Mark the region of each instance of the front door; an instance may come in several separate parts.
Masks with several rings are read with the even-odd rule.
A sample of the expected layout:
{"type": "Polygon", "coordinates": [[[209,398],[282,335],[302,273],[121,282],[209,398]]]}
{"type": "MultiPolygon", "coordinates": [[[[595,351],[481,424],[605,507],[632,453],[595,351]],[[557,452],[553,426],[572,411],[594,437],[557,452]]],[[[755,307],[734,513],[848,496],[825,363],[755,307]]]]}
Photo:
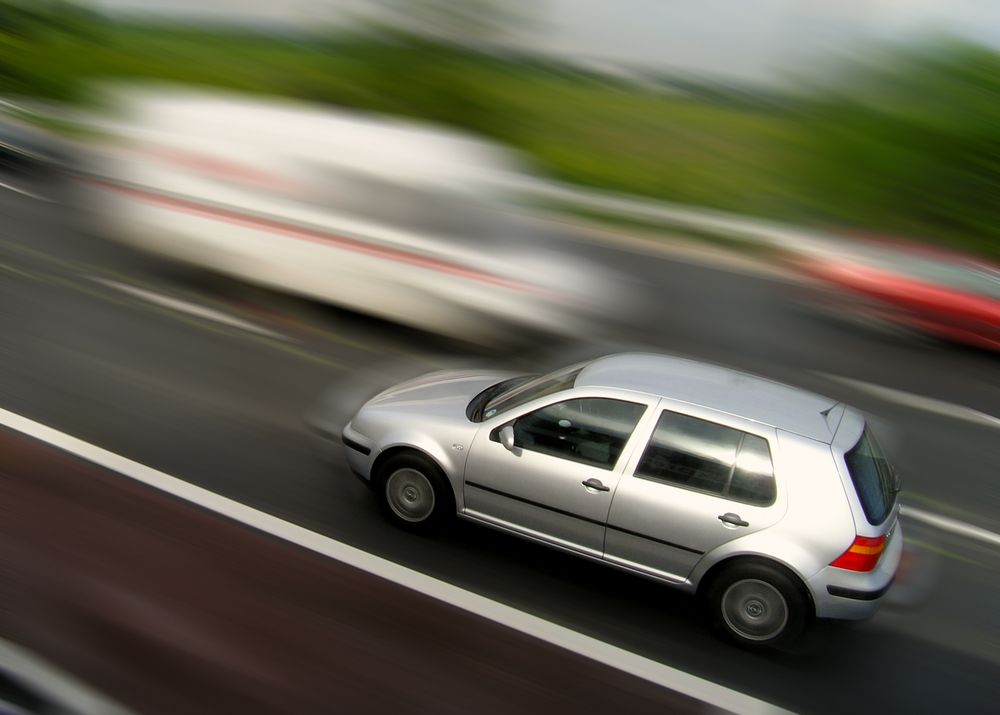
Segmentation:
{"type": "Polygon", "coordinates": [[[466,515],[599,557],[603,554],[605,525],[621,472],[620,464],[636,425],[647,408],[645,404],[601,397],[583,397],[563,400],[531,409],[517,416],[484,424],[472,444],[466,466],[464,492],[466,515]],[[513,428],[514,446],[509,450],[500,443],[499,430],[508,425],[513,428]]]}

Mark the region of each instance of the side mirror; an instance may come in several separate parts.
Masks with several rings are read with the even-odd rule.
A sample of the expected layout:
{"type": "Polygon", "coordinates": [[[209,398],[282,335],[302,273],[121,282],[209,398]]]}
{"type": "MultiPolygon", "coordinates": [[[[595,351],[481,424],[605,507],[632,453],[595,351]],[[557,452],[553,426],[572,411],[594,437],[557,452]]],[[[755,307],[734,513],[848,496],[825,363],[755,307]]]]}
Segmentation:
{"type": "Polygon", "coordinates": [[[508,451],[515,452],[514,433],[512,425],[506,425],[500,430],[498,435],[500,442],[508,451]]]}

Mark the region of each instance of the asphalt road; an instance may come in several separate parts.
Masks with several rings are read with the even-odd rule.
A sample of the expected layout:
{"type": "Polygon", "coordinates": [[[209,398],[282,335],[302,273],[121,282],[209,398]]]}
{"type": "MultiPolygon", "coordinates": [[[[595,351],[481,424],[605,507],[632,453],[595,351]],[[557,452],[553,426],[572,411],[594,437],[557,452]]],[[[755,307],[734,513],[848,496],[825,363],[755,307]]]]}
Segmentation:
{"type": "MultiPolygon", "coordinates": [[[[919,573],[874,620],[863,624],[822,626],[792,652],[758,656],[723,646],[701,626],[692,600],[654,584],[463,523],[443,539],[416,539],[383,523],[369,493],[348,474],[336,449],[324,450],[303,421],[333,384],[349,396],[361,382],[377,378],[384,363],[434,367],[441,353],[471,351],[421,333],[203,277],[118,248],[80,232],[59,207],[59,188],[16,177],[3,181],[36,195],[0,191],[0,406],[342,541],[662,662],[800,712],[994,712],[1000,692],[1000,624],[994,610],[1000,599],[1000,553],[993,547],[907,522],[907,538],[917,546],[919,573]],[[240,319],[271,332],[264,334],[149,300],[162,295],[240,319]]],[[[992,415],[1000,415],[1000,380],[994,355],[853,328],[821,319],[801,307],[802,285],[691,260],[575,242],[565,230],[552,239],[621,271],[621,289],[633,292],[646,308],[616,328],[619,340],[723,362],[846,399],[873,414],[887,435],[890,449],[905,478],[904,502],[996,531],[1000,523],[1000,431],[967,411],[932,408],[899,395],[916,395],[992,415]],[[830,374],[897,391],[884,393],[830,378],[830,374]]],[[[532,357],[478,352],[474,358],[531,364],[532,357]]]]}
{"type": "MultiPolygon", "coordinates": [[[[203,503],[200,507],[13,431],[0,428],[0,494],[15,508],[0,528],[4,570],[12,576],[0,591],[0,633],[66,666],[134,712],[149,715],[241,713],[402,712],[467,713],[473,701],[478,713],[567,713],[590,709],[654,714],[703,715],[719,712],[714,706],[434,597],[213,512],[203,503]]],[[[701,697],[735,698],[733,694],[702,684],[701,697]]],[[[737,697],[745,708],[760,704],[737,697]]]]}

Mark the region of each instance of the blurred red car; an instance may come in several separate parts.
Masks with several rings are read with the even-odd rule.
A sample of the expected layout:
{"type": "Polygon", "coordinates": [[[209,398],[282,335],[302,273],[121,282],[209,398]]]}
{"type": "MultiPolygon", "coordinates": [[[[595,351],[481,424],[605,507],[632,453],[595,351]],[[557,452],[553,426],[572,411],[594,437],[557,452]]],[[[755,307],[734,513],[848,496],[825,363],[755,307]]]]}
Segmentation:
{"type": "Polygon", "coordinates": [[[959,254],[897,244],[858,243],[800,255],[794,261],[806,275],[818,280],[830,288],[838,311],[851,311],[854,315],[915,329],[943,339],[1000,351],[1000,266],[959,254]]]}

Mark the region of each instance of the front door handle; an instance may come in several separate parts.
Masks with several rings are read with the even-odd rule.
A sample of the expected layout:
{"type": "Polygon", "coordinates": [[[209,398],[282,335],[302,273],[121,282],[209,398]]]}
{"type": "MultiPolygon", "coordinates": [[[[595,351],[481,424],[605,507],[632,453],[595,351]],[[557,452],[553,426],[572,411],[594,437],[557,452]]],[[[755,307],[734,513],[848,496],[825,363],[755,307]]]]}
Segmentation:
{"type": "Polygon", "coordinates": [[[606,486],[599,480],[595,478],[591,478],[581,483],[589,489],[605,492],[610,491],[610,487],[606,486]]]}
{"type": "Polygon", "coordinates": [[[748,527],[749,523],[741,518],[739,515],[730,512],[719,516],[718,519],[727,525],[734,526],[748,527]]]}

